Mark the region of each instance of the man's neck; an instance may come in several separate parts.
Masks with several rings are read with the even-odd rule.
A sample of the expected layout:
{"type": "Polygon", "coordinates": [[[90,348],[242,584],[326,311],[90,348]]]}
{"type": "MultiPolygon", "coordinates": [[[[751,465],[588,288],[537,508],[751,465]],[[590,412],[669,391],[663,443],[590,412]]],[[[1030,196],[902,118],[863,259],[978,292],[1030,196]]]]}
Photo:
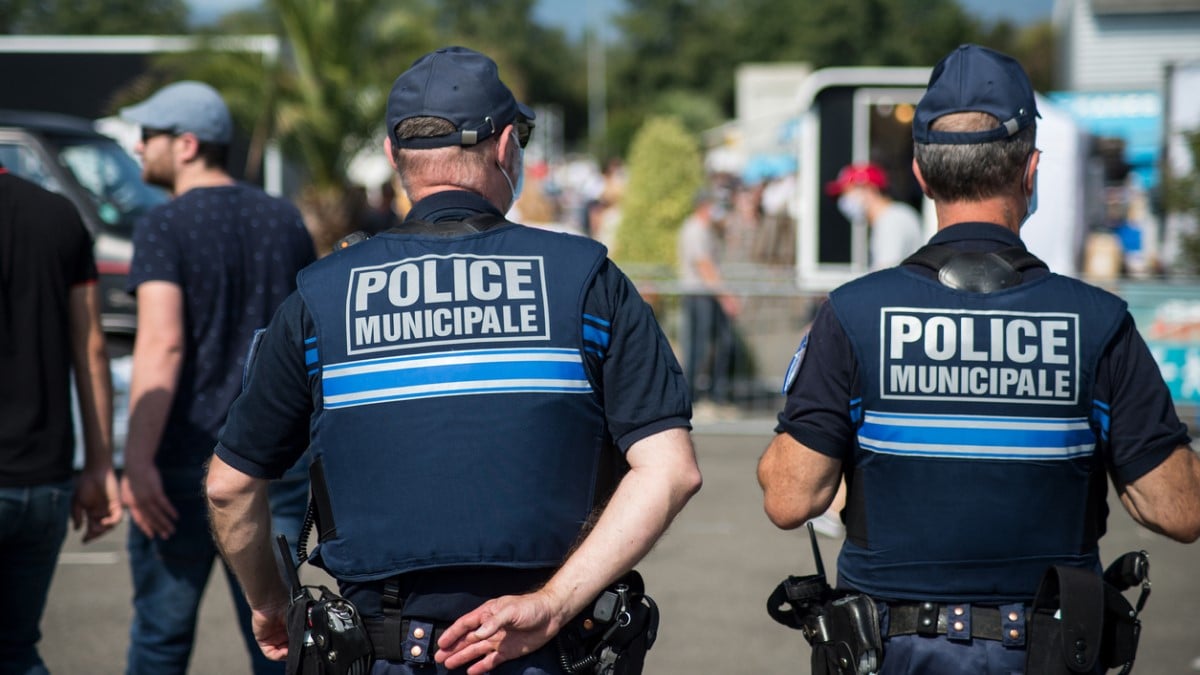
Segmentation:
{"type": "Polygon", "coordinates": [[[223,169],[196,166],[198,167],[180,167],[177,171],[175,179],[173,194],[177,197],[192,189],[229,186],[235,184],[234,179],[223,169]]]}
{"type": "Polygon", "coordinates": [[[996,224],[1004,227],[1019,235],[1021,221],[1025,216],[1027,205],[1014,197],[994,197],[977,201],[944,202],[934,200],[939,230],[964,222],[983,222],[996,224]]]}

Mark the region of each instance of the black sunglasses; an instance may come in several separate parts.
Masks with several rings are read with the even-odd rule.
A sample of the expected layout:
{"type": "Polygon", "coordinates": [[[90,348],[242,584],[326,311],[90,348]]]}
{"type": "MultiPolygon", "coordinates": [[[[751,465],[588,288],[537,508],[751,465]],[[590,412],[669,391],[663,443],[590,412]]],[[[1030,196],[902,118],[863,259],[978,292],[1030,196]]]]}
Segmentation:
{"type": "Polygon", "coordinates": [[[146,143],[156,137],[164,135],[169,135],[173,136],[176,135],[174,131],[169,129],[163,129],[143,127],[141,131],[141,139],[142,143],[146,143]]]}
{"type": "Polygon", "coordinates": [[[532,131],[535,126],[533,122],[522,117],[518,117],[514,120],[513,125],[517,133],[518,142],[521,148],[525,148],[530,140],[532,131]]]}

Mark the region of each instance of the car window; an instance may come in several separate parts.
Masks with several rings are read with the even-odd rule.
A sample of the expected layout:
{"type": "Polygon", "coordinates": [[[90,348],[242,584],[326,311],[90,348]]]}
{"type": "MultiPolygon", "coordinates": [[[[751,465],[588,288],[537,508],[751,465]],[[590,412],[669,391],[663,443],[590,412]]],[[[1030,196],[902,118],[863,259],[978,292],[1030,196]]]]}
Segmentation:
{"type": "Polygon", "coordinates": [[[96,203],[98,217],[112,229],[131,231],[135,221],[150,208],[167,201],[168,196],[165,191],[145,184],[142,180],[140,167],[134,159],[113,140],[90,138],[58,138],[60,163],[67,168],[96,203]]]}
{"type": "Polygon", "coordinates": [[[24,144],[9,142],[0,142],[0,163],[13,174],[31,181],[48,190],[59,193],[64,192],[61,184],[49,171],[37,154],[24,144]]]}

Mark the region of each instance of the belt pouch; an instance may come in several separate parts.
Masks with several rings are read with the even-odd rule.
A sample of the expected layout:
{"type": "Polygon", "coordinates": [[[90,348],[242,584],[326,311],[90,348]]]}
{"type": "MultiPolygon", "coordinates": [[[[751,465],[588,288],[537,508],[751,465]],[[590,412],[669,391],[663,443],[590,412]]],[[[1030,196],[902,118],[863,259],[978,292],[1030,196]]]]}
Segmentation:
{"type": "Polygon", "coordinates": [[[1028,632],[1028,648],[1026,658],[1026,672],[1050,675],[1068,675],[1072,673],[1089,673],[1094,670],[1100,653],[1104,619],[1104,594],[1103,581],[1099,574],[1087,570],[1063,566],[1053,566],[1044,575],[1033,603],[1028,632]]]}

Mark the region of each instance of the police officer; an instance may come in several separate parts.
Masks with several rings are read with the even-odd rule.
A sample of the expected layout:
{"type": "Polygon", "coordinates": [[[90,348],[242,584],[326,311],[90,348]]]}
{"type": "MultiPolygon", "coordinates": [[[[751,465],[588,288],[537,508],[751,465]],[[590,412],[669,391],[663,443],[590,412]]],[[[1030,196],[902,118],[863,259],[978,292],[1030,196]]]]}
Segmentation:
{"type": "Polygon", "coordinates": [[[258,640],[267,655],[282,659],[287,650],[284,616],[288,596],[271,557],[263,488],[312,443],[319,540],[315,561],[339,581],[340,591],[373,624],[400,609],[404,635],[372,633],[373,640],[402,642],[402,654],[376,641],[377,673],[434,672],[466,668],[468,673],[562,673],[552,637],[647,552],[701,483],[689,433],[688,386],[649,308],[597,243],[584,238],[529,228],[503,220],[522,188],[523,155],[535,115],[500,81],[494,61],[468,48],[448,47],[423,56],[396,80],[388,98],[385,148],[414,204],[402,226],[343,249],[309,267],[261,339],[244,394],[235,404],[206,479],[215,533],[254,610],[258,640]],[[625,472],[606,486],[602,474],[617,450],[624,455],[625,472]]]}
{"type": "Polygon", "coordinates": [[[789,367],[777,433],[757,467],[767,515],[780,528],[792,529],[826,510],[843,473],[848,483],[847,536],[838,560],[838,588],[867,595],[879,602],[884,673],[1011,673],[1025,670],[1025,611],[1049,565],[1100,570],[1097,541],[1105,530],[1106,472],[1133,519],[1152,530],[1185,543],[1200,537],[1200,465],[1162,379],[1122,300],[1087,284],[1053,274],[1025,250],[1018,233],[1037,204],[1036,104],[1030,82],[1015,59],[978,46],[964,44],[937,64],[913,121],[916,178],[935,203],[939,229],[927,247],[898,267],[876,272],[834,290],[789,367]]]}

